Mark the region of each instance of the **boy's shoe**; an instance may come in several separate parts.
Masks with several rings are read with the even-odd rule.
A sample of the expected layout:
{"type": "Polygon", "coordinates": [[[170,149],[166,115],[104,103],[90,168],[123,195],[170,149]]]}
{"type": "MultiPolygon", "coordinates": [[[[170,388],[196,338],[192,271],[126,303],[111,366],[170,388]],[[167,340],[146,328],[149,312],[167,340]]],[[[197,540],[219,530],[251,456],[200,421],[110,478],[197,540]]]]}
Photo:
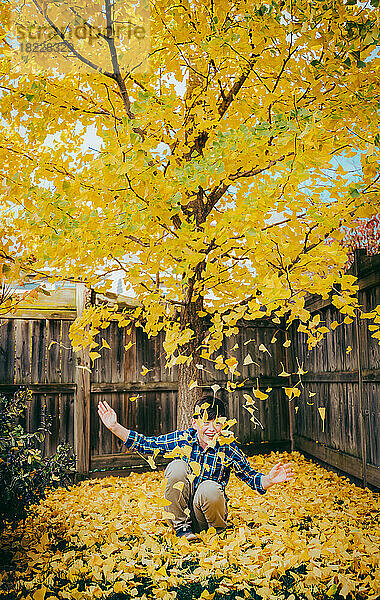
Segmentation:
{"type": "Polygon", "coordinates": [[[194,541],[199,539],[197,535],[193,533],[190,526],[188,525],[184,525],[177,528],[176,528],[175,532],[178,538],[184,538],[188,540],[186,541],[194,541]]]}

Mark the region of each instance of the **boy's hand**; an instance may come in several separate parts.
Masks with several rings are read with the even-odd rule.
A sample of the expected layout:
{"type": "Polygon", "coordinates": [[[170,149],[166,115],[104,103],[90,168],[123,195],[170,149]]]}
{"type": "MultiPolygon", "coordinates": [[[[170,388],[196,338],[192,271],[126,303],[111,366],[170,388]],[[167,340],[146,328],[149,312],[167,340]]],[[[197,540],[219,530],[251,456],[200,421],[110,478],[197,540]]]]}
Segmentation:
{"type": "Polygon", "coordinates": [[[278,463],[271,470],[268,475],[269,480],[272,485],[275,484],[282,483],[289,480],[293,477],[293,473],[291,468],[291,464],[289,463],[284,464],[278,463]]]}
{"type": "Polygon", "coordinates": [[[99,416],[103,423],[108,429],[112,430],[117,424],[117,417],[115,411],[109,406],[107,402],[99,402],[98,407],[98,412],[99,416]]]}

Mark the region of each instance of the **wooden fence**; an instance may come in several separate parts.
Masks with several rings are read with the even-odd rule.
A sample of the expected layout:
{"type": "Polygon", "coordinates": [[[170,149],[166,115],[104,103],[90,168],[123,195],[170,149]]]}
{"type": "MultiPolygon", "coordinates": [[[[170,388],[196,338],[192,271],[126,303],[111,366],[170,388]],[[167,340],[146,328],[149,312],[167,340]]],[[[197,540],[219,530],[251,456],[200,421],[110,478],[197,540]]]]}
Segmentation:
{"type": "MultiPolygon", "coordinates": [[[[44,451],[50,454],[59,443],[67,441],[73,445],[77,454],[79,471],[86,472],[137,465],[144,461],[138,455],[122,452],[122,444],[100,424],[97,414],[97,402],[104,399],[115,408],[122,423],[147,435],[155,435],[176,429],[177,369],[165,370],[162,336],[150,339],[138,328],[129,334],[114,323],[100,334],[112,349],[102,349],[101,357],[91,366],[87,352],[74,355],[67,332],[71,323],[82,310],[85,299],[84,290],[78,285],[76,289],[65,288],[31,305],[21,307],[17,313],[0,320],[0,391],[9,394],[23,384],[32,390],[33,396],[26,423],[29,430],[36,430],[41,420],[41,411],[45,407],[52,416],[52,435],[47,438],[44,451]],[[144,378],[141,374],[143,364],[150,370],[144,378]],[[130,350],[124,352],[124,347],[130,340],[133,344],[130,350]],[[137,395],[139,400],[131,402],[129,398],[137,395]]],[[[328,335],[322,346],[308,352],[304,338],[295,325],[288,334],[293,344],[287,352],[283,346],[283,333],[277,332],[277,344],[270,344],[277,327],[269,320],[241,323],[238,334],[225,342],[223,352],[230,352],[237,343],[238,349],[233,351],[241,366],[248,351],[254,363],[239,368],[244,386],[228,394],[220,372],[207,365],[207,385],[218,383],[221,387],[220,393],[229,404],[230,415],[236,418],[235,434],[242,445],[252,444],[255,451],[288,448],[292,440],[294,446],[380,488],[378,431],[380,368],[380,352],[364,321],[340,327],[328,335]],[[303,378],[304,390],[300,398],[289,402],[283,391],[284,378],[278,376],[281,370],[280,362],[291,365],[296,356],[308,372],[303,378]],[[257,417],[263,426],[254,426],[243,406],[242,395],[255,385],[258,377],[261,389],[273,388],[267,401],[257,401],[257,417]],[[260,343],[270,349],[270,355],[259,350],[260,343]],[[319,408],[326,408],[326,417],[323,424],[319,408]],[[349,345],[354,349],[346,354],[349,345]]],[[[380,303],[380,257],[361,257],[357,266],[360,288],[359,299],[366,311],[380,303]]],[[[328,323],[340,319],[330,301],[311,301],[310,308],[328,323]]],[[[130,299],[118,297],[118,305],[133,303],[130,299]]],[[[105,297],[92,295],[92,301],[101,302],[105,297]]]]}

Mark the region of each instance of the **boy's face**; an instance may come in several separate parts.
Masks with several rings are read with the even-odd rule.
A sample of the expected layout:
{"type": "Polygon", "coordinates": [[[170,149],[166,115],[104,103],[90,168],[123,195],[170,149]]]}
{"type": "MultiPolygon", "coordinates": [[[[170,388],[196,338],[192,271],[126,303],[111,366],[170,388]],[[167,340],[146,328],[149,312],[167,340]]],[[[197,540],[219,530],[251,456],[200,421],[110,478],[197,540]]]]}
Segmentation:
{"type": "Polygon", "coordinates": [[[223,420],[226,419],[221,418],[210,420],[204,420],[200,418],[196,419],[192,418],[192,426],[197,432],[198,441],[201,447],[205,449],[210,446],[213,446],[215,442],[215,438],[219,435],[223,427],[223,420]]]}

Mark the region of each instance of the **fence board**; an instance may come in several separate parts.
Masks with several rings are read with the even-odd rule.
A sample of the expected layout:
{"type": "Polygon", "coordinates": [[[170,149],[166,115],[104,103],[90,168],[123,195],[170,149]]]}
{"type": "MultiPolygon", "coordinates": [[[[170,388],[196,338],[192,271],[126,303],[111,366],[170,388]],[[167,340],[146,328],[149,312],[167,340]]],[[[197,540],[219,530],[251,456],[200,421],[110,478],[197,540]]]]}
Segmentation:
{"type": "Polygon", "coordinates": [[[16,349],[14,382],[24,384],[30,383],[31,379],[30,352],[30,342],[31,344],[30,335],[30,321],[18,320],[15,321],[15,343],[16,349]]]}
{"type": "Polygon", "coordinates": [[[0,324],[0,383],[14,383],[15,358],[15,319],[1,319],[0,324]]]}
{"type": "Polygon", "coordinates": [[[32,320],[31,355],[31,383],[46,383],[46,366],[45,362],[46,356],[46,320],[32,320]]]}

